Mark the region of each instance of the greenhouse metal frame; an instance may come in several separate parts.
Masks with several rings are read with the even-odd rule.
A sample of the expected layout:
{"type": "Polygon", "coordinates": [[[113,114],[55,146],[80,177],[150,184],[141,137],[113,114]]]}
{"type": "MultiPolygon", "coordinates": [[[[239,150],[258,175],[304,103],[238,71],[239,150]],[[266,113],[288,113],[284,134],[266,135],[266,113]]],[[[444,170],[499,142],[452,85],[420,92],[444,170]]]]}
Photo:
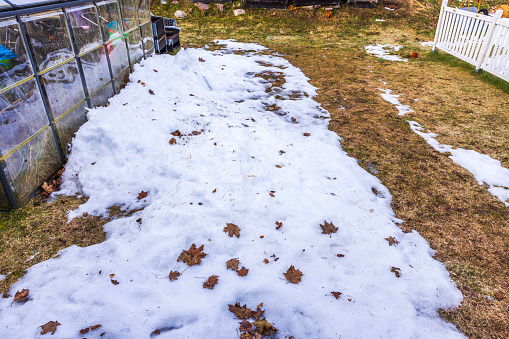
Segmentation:
{"type": "Polygon", "coordinates": [[[134,64],[154,53],[154,47],[149,0],[108,0],[100,1],[80,0],[60,1],[0,0],[0,180],[0,210],[8,210],[19,206],[28,200],[38,187],[64,164],[73,135],[86,120],[86,109],[106,105],[109,98],[120,91],[128,81],[134,64]]]}

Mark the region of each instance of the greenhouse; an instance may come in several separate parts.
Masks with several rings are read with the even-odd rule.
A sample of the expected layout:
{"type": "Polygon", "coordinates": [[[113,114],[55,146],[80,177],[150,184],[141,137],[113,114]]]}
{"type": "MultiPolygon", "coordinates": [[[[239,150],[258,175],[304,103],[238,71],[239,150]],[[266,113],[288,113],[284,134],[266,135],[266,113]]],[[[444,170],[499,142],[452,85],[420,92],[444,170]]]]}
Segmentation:
{"type": "Polygon", "coordinates": [[[0,163],[1,167],[0,210],[7,210],[21,205],[36,191],[39,185],[59,169],[65,161],[72,136],[86,120],[86,108],[106,105],[108,99],[124,87],[134,64],[151,55],[155,51],[149,5],[149,0],[119,0],[95,1],[86,0],[60,1],[0,0],[0,163]]]}

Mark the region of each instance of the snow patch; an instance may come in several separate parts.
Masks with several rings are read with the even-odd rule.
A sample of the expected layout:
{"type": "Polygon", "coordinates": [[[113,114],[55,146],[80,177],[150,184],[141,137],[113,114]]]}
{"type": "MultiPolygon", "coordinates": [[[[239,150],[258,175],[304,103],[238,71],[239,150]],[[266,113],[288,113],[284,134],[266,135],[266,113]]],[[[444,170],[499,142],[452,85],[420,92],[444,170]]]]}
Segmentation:
{"type": "Polygon", "coordinates": [[[408,113],[413,112],[414,112],[410,107],[409,105],[402,105],[398,99],[401,95],[398,95],[392,94],[392,90],[388,89],[382,90],[384,89],[378,89],[384,92],[384,94],[381,94],[382,98],[387,101],[394,105],[398,110],[398,114],[399,116],[403,116],[408,113]]]}
{"type": "Polygon", "coordinates": [[[419,41],[419,43],[423,46],[427,46],[432,47],[434,43],[433,41],[419,41]]]}
{"type": "Polygon", "coordinates": [[[365,48],[367,53],[371,54],[379,58],[390,61],[398,61],[407,62],[408,60],[409,59],[402,58],[398,55],[390,54],[398,51],[403,47],[401,46],[394,46],[386,44],[385,45],[381,44],[376,44],[378,45],[370,45],[363,47],[365,48]]]}

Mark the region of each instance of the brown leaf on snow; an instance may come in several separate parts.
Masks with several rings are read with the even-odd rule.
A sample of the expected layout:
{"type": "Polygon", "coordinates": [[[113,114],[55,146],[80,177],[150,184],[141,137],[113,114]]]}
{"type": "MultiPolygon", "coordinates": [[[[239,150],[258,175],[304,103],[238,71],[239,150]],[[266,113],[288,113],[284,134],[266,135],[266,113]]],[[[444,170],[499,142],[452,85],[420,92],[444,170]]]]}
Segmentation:
{"type": "Polygon", "coordinates": [[[304,133],[303,135],[305,136],[309,136],[312,134],[308,133],[304,133]]]}
{"type": "Polygon", "coordinates": [[[53,335],[56,332],[57,328],[57,326],[62,325],[57,321],[49,321],[49,322],[43,325],[39,326],[42,330],[40,334],[42,335],[47,333],[51,331],[53,335]]]}
{"type": "Polygon", "coordinates": [[[52,185],[48,185],[45,181],[41,186],[42,190],[43,188],[42,196],[44,196],[45,197],[50,195],[54,190],[52,185]]]}
{"type": "Polygon", "coordinates": [[[247,332],[252,333],[253,326],[250,322],[245,319],[241,322],[238,323],[240,324],[239,331],[242,332],[247,332]]]}
{"type": "Polygon", "coordinates": [[[202,133],[198,131],[192,131],[191,133],[194,135],[199,135],[202,133]]]}
{"type": "Polygon", "coordinates": [[[238,266],[240,263],[238,259],[234,258],[227,261],[226,264],[227,269],[231,269],[235,271],[239,270],[238,269],[238,266]]]}
{"type": "Polygon", "coordinates": [[[274,327],[274,326],[267,322],[267,321],[264,317],[263,319],[257,320],[252,324],[256,326],[256,328],[257,332],[263,335],[268,335],[272,332],[276,333],[279,330],[274,327]]]}
{"type": "Polygon", "coordinates": [[[235,316],[239,319],[247,319],[251,317],[252,316],[252,312],[251,309],[246,308],[246,305],[240,306],[240,303],[238,302],[237,301],[235,305],[228,305],[229,307],[229,311],[235,314],[235,316]]]}
{"type": "Polygon", "coordinates": [[[174,137],[175,136],[180,137],[182,135],[180,131],[178,130],[175,131],[171,133],[174,137]]]}
{"type": "Polygon", "coordinates": [[[338,298],[343,294],[340,292],[331,292],[331,293],[336,299],[340,299],[338,298]]]}
{"type": "Polygon", "coordinates": [[[93,330],[94,330],[102,326],[101,324],[96,324],[98,325],[91,326],[90,329],[93,330]]]}
{"type": "Polygon", "coordinates": [[[202,58],[200,57],[197,59],[201,62],[205,62],[206,61],[202,58]]]}
{"type": "Polygon", "coordinates": [[[116,275],[114,274],[110,274],[109,277],[112,278],[116,275]]]}
{"type": "Polygon", "coordinates": [[[178,278],[181,274],[177,271],[171,271],[169,275],[170,282],[171,281],[173,281],[178,279],[178,278]]]}
{"type": "Polygon", "coordinates": [[[243,267],[242,266],[242,270],[241,268],[238,272],[237,270],[238,276],[241,276],[242,277],[247,275],[249,270],[247,268],[243,267]]]}
{"type": "Polygon", "coordinates": [[[152,91],[154,90],[149,89],[149,93],[152,95],[154,95],[156,94],[152,91]]]}
{"type": "Polygon", "coordinates": [[[232,223],[227,223],[227,226],[222,230],[227,233],[228,233],[229,237],[233,237],[235,235],[238,239],[240,236],[240,231],[241,229],[236,225],[232,223]]]}
{"type": "Polygon", "coordinates": [[[287,280],[292,283],[297,284],[301,281],[301,277],[303,276],[303,273],[292,265],[287,271],[284,275],[287,280]]]}
{"type": "Polygon", "coordinates": [[[177,144],[177,142],[175,138],[171,138],[173,139],[170,139],[169,144],[172,145],[177,144]]]}
{"type": "Polygon", "coordinates": [[[214,287],[218,282],[218,276],[216,275],[211,275],[205,283],[204,281],[203,288],[213,289],[214,287]]]}
{"type": "MultiPolygon", "coordinates": [[[[259,320],[261,316],[265,315],[264,314],[264,310],[261,310],[260,306],[257,306],[257,311],[252,311],[252,317],[256,319],[257,320],[259,320]]],[[[263,306],[263,303],[262,304],[263,306]]]]}
{"type": "Polygon", "coordinates": [[[293,117],[291,118],[292,122],[294,122],[295,124],[296,120],[294,117],[293,117]]]}
{"type": "Polygon", "coordinates": [[[324,220],[324,223],[326,224],[322,225],[320,224],[321,229],[322,227],[322,234],[327,234],[336,233],[338,229],[338,227],[335,227],[332,222],[330,223],[329,223],[324,220]]]}
{"type": "Polygon", "coordinates": [[[262,339],[262,335],[257,332],[251,333],[245,332],[247,333],[243,333],[240,335],[240,339],[262,339]]]}
{"type": "Polygon", "coordinates": [[[158,71],[155,69],[152,70],[157,73],[158,71]]]}
{"type": "Polygon", "coordinates": [[[384,239],[387,240],[389,242],[389,246],[395,245],[399,244],[399,241],[393,237],[392,236],[384,239]]]}
{"type": "Polygon", "coordinates": [[[22,289],[22,291],[17,291],[14,298],[14,302],[20,301],[24,299],[28,296],[29,292],[29,289],[22,289]]]}
{"type": "Polygon", "coordinates": [[[201,247],[196,248],[196,245],[193,243],[189,249],[190,250],[183,250],[178,259],[177,258],[177,262],[183,261],[184,262],[189,266],[198,265],[201,263],[201,259],[205,257],[207,254],[203,252],[202,252],[204,248],[204,245],[199,246],[201,247]]]}
{"type": "Polygon", "coordinates": [[[267,264],[269,263],[269,260],[265,258],[263,261],[266,265],[267,264]]]}
{"type": "Polygon", "coordinates": [[[145,192],[142,190],[139,194],[137,198],[139,200],[144,199],[146,196],[147,198],[148,192],[145,192]]]}
{"type": "Polygon", "coordinates": [[[343,254],[337,254],[337,257],[341,257],[339,258],[344,257],[346,256],[343,254]]]}
{"type": "Polygon", "coordinates": [[[283,225],[283,223],[281,222],[276,222],[278,221],[275,222],[276,226],[276,230],[279,230],[283,225]]]}
{"type": "Polygon", "coordinates": [[[277,169],[278,168],[282,168],[282,166],[280,165],[275,165],[277,169]]]}
{"type": "Polygon", "coordinates": [[[118,285],[120,283],[118,281],[111,279],[111,283],[115,285],[118,285]]]}
{"type": "Polygon", "coordinates": [[[80,334],[85,334],[89,332],[90,328],[91,327],[86,327],[88,328],[82,329],[78,332],[80,332],[80,334]]]}
{"type": "Polygon", "coordinates": [[[395,267],[391,267],[391,272],[393,272],[396,276],[398,279],[401,275],[401,273],[400,268],[395,267]]]}

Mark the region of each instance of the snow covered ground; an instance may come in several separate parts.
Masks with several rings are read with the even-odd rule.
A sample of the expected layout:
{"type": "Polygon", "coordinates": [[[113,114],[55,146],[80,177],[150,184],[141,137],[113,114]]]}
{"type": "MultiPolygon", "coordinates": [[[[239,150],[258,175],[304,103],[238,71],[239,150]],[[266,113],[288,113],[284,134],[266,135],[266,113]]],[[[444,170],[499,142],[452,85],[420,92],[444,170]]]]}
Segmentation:
{"type": "MultiPolygon", "coordinates": [[[[488,186],[488,191],[509,207],[509,169],[502,167],[501,162],[492,158],[487,155],[479,153],[473,150],[467,150],[439,143],[435,138],[437,134],[430,132],[425,132],[423,126],[414,121],[408,121],[412,130],[417,134],[426,140],[427,143],[440,153],[452,153],[449,157],[454,162],[467,170],[473,175],[480,185],[485,184],[488,186]]],[[[380,90],[386,93],[381,94],[382,98],[395,106],[399,111],[398,115],[402,116],[410,112],[414,112],[409,105],[401,105],[398,99],[401,94],[397,95],[393,94],[390,89],[380,90]]]]}
{"type": "Polygon", "coordinates": [[[371,54],[381,59],[392,61],[397,61],[406,62],[409,60],[393,53],[400,50],[403,46],[394,46],[386,44],[378,44],[376,45],[369,45],[364,47],[364,48],[368,54],[371,54]]]}
{"type": "Polygon", "coordinates": [[[438,316],[437,309],[457,306],[463,300],[442,264],[434,260],[428,244],[417,232],[402,233],[390,205],[391,196],[386,188],[341,149],[339,137],[327,129],[329,114],[312,99],[316,92],[302,72],[281,57],[257,53],[264,47],[222,40],[223,50],[186,49],[173,56],[155,56],[136,66],[129,85],[105,107],[90,110],[88,122],[77,133],[64,178],[62,194],[85,194],[90,200],[69,216],[80,217],[84,212],[95,215],[105,214],[111,205],[144,210],[106,224],[107,241],[84,249],[74,246],[61,251],[60,256],[33,266],[11,289],[11,294],[29,288],[28,302],[11,304],[13,299],[0,299],[0,333],[2,338],[37,338],[42,325],[54,320],[60,324],[52,338],[106,338],[239,338],[239,320],[228,308],[238,302],[254,311],[261,302],[266,320],[278,329],[276,338],[318,338],[454,338],[463,336],[438,316]],[[200,265],[188,266],[177,258],[193,244],[204,247],[200,265]],[[245,277],[226,267],[226,262],[236,257],[248,271],[245,277]],[[300,281],[289,282],[284,275],[291,266],[303,273],[300,281]],[[239,237],[223,232],[228,223],[239,226],[239,237]],[[213,289],[204,288],[204,284],[213,274],[219,278],[213,289]],[[78,330],[98,324],[102,326],[83,335],[78,330]],[[172,271],[181,273],[177,280],[167,278],[172,271]],[[324,235],[322,225],[332,233],[324,235]]]}

